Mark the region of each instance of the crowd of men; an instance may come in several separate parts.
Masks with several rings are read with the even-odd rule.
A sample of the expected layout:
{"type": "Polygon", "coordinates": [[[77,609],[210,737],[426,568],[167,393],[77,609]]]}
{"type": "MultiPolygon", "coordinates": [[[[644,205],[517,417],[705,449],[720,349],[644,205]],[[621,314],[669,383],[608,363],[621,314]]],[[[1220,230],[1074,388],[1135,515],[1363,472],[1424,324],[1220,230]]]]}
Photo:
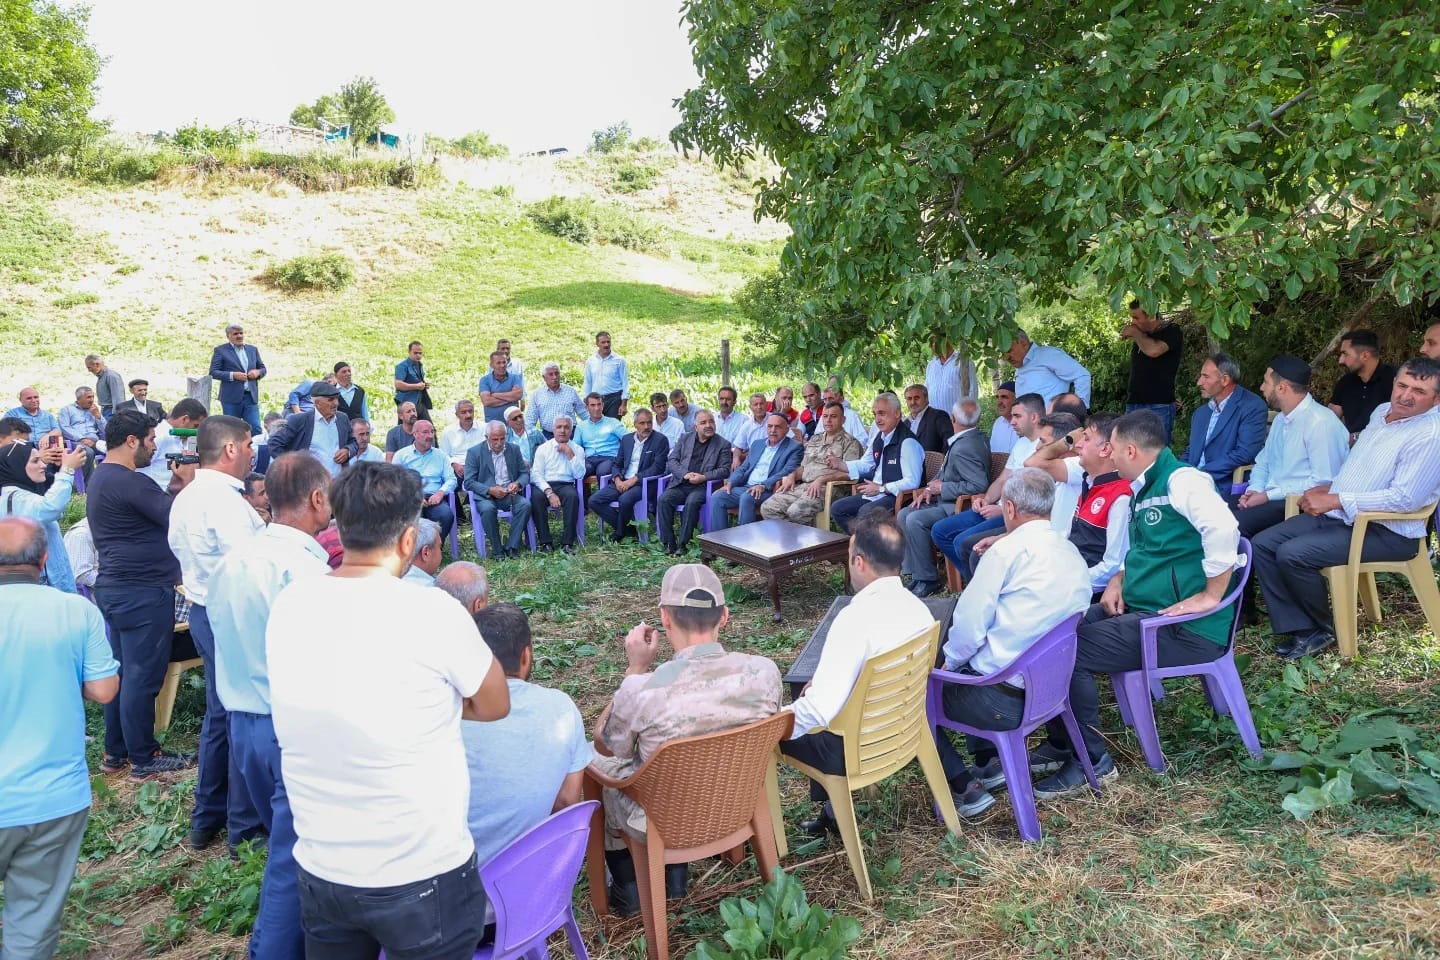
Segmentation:
{"type": "MultiPolygon", "coordinates": [[[[1126,413],[1089,412],[1089,374],[1062,351],[1019,336],[1006,354],[1017,374],[997,392],[997,422],[986,437],[972,368],[938,342],[924,383],[875,396],[867,429],[835,380],[763,395],[720,389],[714,410],[697,407],[678,389],[632,409],[626,364],[599,333],[581,394],[549,363],[530,395],[503,340],[479,385],[480,401],[455,404],[456,423],[437,437],[419,342],[395,370],[396,421],[380,451],[370,445],[369,401],[344,364],[289,393],[286,415],[261,422],[256,384],[265,374],[259,352],[233,327],[211,361],[224,413],[186,399],[167,412],[93,356],[85,361],[98,382],[57,418],[27,389],[0,429],[0,674],[28,681],[0,686],[0,715],[29,720],[0,729],[0,851],[6,948],[27,957],[52,954],[90,803],[82,699],[104,703],[103,772],[141,782],[199,765],[189,844],[269,845],[251,957],[461,957],[495,933],[476,867],[553,811],[575,803],[587,764],[623,777],[668,740],[731,728],[789,709],[796,723],[781,751],[825,773],[845,773],[843,742],[829,730],[866,663],[934,623],[923,597],[940,589],[937,550],[964,585],[942,638],[944,667],[985,677],[1004,669],[1065,617],[1082,615],[1070,696],[1083,743],[1057,725],[1029,757],[1037,797],[1062,797],[1085,785],[1083,756],[1102,779],[1117,772],[1100,731],[1096,675],[1139,668],[1141,619],[1159,614],[1192,618],[1159,631],[1160,666],[1209,662],[1227,650],[1237,607],[1223,602],[1235,585],[1246,536],[1281,657],[1308,657],[1335,643],[1321,568],[1346,561],[1357,513],[1418,511],[1440,497],[1440,324],[1428,331],[1422,353],[1392,371],[1379,364],[1373,336],[1355,330],[1341,348],[1347,372],[1327,408],[1309,393],[1310,366],[1287,354],[1270,360],[1254,394],[1226,354],[1205,359],[1185,456],[1170,450],[1178,331],[1135,306],[1124,333],[1139,369],[1126,413]],[[534,656],[525,612],[491,598],[485,569],[461,560],[442,566],[442,543],[457,520],[450,496],[463,488],[494,559],[516,554],[528,519],[543,550],[554,545],[549,513],[560,512],[562,550],[575,548],[582,497],[617,540],[632,535],[646,480],[669,477],[652,513],[667,554],[685,550],[703,513],[710,529],[767,518],[811,523],[830,480],[854,483],[829,514],[848,535],[853,601],[835,618],[812,683],[785,707],[775,663],[721,646],[728,610],[719,578],[699,563],[670,566],[660,588],[658,626],[641,622],[625,638],[626,676],[587,739],[580,712],[565,694],[529,683],[534,656]],[[155,699],[171,657],[178,587],[205,675],[206,705],[197,755],[167,752],[155,738],[155,699]],[[70,551],[58,520],[88,467],[86,520],[70,551]],[[1146,377],[1171,368],[1169,398],[1146,377]],[[927,453],[941,455],[932,479],[923,477],[927,453]]],[[[983,740],[967,742],[968,761],[944,734],[937,743],[959,813],[973,817],[991,806],[1007,775],[983,740]]],[[[607,790],[605,847],[614,910],[632,914],[640,902],[624,835],[644,837],[644,810],[607,790]]],[[[946,688],[945,715],[983,729],[1014,729],[1023,716],[1025,689],[1008,682],[946,688]]],[[[1407,559],[1426,535],[1425,521],[1384,521],[1367,527],[1364,559],[1407,559]]],[[[836,829],[824,791],[815,784],[807,833],[836,829]]],[[[667,893],[683,895],[687,871],[667,869],[667,893]]]]}

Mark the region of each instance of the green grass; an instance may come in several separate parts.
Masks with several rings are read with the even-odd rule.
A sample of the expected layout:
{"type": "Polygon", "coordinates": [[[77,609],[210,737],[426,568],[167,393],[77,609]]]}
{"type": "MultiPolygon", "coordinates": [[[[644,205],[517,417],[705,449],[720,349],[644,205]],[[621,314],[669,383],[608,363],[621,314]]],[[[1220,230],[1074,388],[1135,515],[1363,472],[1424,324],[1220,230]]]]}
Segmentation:
{"type": "Polygon", "coordinates": [[[47,201],[60,191],[38,180],[34,189],[0,182],[0,205],[5,209],[0,218],[0,284],[23,283],[38,284],[55,274],[61,266],[69,261],[77,245],[77,230],[67,222],[52,215],[47,201]]]}

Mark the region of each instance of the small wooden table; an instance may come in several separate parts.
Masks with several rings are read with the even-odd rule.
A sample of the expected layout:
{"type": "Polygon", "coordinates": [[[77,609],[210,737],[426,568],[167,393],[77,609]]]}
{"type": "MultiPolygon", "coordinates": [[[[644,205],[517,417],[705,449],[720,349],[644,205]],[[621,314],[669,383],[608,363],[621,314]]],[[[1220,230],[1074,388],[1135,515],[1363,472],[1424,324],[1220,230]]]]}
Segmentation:
{"type": "Polygon", "coordinates": [[[779,582],[796,568],[826,561],[841,564],[845,571],[846,585],[848,590],[848,536],[782,520],[765,519],[701,536],[699,540],[702,561],[708,563],[719,556],[764,573],[768,579],[774,622],[781,622],[779,582]]]}

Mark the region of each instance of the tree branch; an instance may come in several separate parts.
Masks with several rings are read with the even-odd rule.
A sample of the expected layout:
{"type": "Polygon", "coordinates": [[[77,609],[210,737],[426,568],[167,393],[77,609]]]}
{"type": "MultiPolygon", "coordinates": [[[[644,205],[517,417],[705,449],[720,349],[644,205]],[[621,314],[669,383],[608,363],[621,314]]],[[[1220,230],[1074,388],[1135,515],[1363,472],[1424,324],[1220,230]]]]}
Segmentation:
{"type": "MultiPolygon", "coordinates": [[[[1290,109],[1313,96],[1315,92],[1314,88],[1310,86],[1294,97],[1272,110],[1268,116],[1268,125],[1274,125],[1274,121],[1290,109]]],[[[1252,131],[1267,125],[1267,120],[1256,120],[1247,125],[1246,129],[1252,131]]]]}

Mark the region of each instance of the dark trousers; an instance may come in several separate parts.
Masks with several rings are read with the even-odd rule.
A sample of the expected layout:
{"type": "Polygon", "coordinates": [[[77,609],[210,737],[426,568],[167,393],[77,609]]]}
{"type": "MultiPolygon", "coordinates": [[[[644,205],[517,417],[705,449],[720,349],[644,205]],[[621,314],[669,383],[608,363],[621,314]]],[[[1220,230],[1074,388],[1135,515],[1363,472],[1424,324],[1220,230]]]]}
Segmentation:
{"type": "MultiPolygon", "coordinates": [[[[1285,501],[1283,497],[1277,500],[1268,500],[1262,504],[1248,508],[1239,508],[1235,501],[1239,498],[1227,497],[1231,510],[1237,521],[1240,535],[1253,543],[1259,533],[1285,521],[1285,501]]],[[[1256,614],[1255,593],[1259,588],[1259,578],[1253,569],[1246,581],[1243,597],[1243,610],[1248,611],[1252,616],[1256,614]]]]}
{"type": "MultiPolygon", "coordinates": [[[[1023,718],[1024,694],[1020,689],[1001,684],[985,686],[968,686],[949,684],[944,687],[942,704],[943,712],[949,719],[982,729],[1001,731],[1016,729],[1023,718]]],[[[937,747],[946,778],[955,792],[963,792],[972,779],[969,769],[943,729],[937,732],[937,747]]],[[[979,737],[967,736],[966,747],[976,766],[983,766],[999,753],[991,742],[979,737]]]]}
{"type": "Polygon", "coordinates": [[[634,535],[633,516],[635,506],[641,500],[644,485],[643,480],[621,493],[613,482],[595,493],[587,500],[587,508],[596,514],[601,521],[610,525],[615,539],[634,535]]]}
{"type": "Polygon", "coordinates": [[[305,960],[305,943],[301,920],[294,854],[296,839],[293,817],[281,773],[281,753],[270,716],[230,711],[228,718],[232,756],[235,760],[236,779],[269,836],[267,859],[260,893],[257,916],[249,944],[249,960],[305,960]]]}
{"type": "Polygon", "coordinates": [[[456,522],[456,516],[450,505],[448,498],[435,505],[422,507],[421,515],[425,518],[431,520],[440,525],[440,537],[442,541],[449,535],[456,522]]]}
{"type": "Polygon", "coordinates": [[[1004,533],[1005,529],[1003,518],[997,517],[972,527],[960,538],[954,542],[953,548],[960,562],[958,569],[966,584],[974,577],[975,569],[983,555],[975,552],[975,548],[981,540],[1004,533]]]}
{"type": "Polygon", "coordinates": [[[362,888],[333,883],[310,874],[299,866],[297,872],[307,960],[374,960],[381,949],[393,960],[470,960],[483,935],[486,899],[479,877],[474,853],[463,866],[434,877],[393,887],[362,888]]]}
{"type": "Polygon", "coordinates": [[[476,496],[474,500],[482,529],[489,542],[491,551],[498,551],[502,548],[518,552],[522,543],[525,529],[532,511],[530,502],[519,494],[512,494],[498,500],[485,496],[476,496]],[[510,528],[508,540],[501,543],[498,514],[501,510],[511,513],[510,528]]]}
{"type": "Polygon", "coordinates": [[[159,748],[155,733],[155,699],[162,686],[169,663],[174,626],[175,590],[170,586],[127,585],[95,587],[95,600],[106,620],[112,652],[121,667],[121,688],[117,697],[103,706],[105,725],[105,754],[144,765],[159,748]]]}
{"type": "Polygon", "coordinates": [[[192,830],[227,829],[229,843],[232,847],[261,835],[262,828],[259,816],[242,787],[230,748],[228,730],[228,714],[220,700],[215,685],[215,642],[205,606],[193,603],[190,609],[190,632],[205,669],[206,711],[199,740],[198,777],[194,795],[195,805],[191,821],[192,830]]]}
{"type": "Polygon", "coordinates": [[[700,514],[704,506],[706,485],[683,482],[668,487],[658,500],[656,508],[656,523],[660,539],[667,548],[684,548],[689,542],[700,519],[700,514]],[[673,526],[675,511],[683,507],[680,535],[677,541],[673,526]]]}
{"type": "MultiPolygon", "coordinates": [[[[1255,566],[1266,601],[1273,632],[1277,634],[1303,634],[1319,630],[1333,631],[1333,615],[1324,578],[1319,572],[1323,567],[1345,564],[1348,560],[1353,527],[1339,519],[1301,514],[1260,533],[1253,541],[1255,566]]],[[[1416,541],[1377,524],[1370,524],[1366,530],[1361,557],[1364,562],[1407,560],[1414,556],[1417,548],[1416,541]]]]}
{"type": "MultiPolygon", "coordinates": [[[[573,546],[576,541],[576,533],[579,517],[579,494],[575,483],[556,482],[551,484],[551,489],[561,500],[562,528],[561,546],[573,546]]],[[[538,542],[547,547],[553,544],[549,525],[550,507],[546,493],[538,485],[532,487],[531,497],[532,519],[535,526],[538,542]]]]}
{"type": "Polygon", "coordinates": [[[597,477],[614,474],[614,455],[589,455],[586,459],[586,477],[593,476],[597,477]]]}
{"type": "Polygon", "coordinates": [[[935,523],[931,530],[931,538],[936,548],[959,570],[963,568],[958,553],[958,541],[978,526],[988,522],[985,517],[975,510],[971,509],[944,518],[935,523]]]}
{"type": "Polygon", "coordinates": [[[622,402],[622,391],[618,391],[613,393],[602,395],[603,411],[604,416],[621,419],[620,406],[622,402]]]}
{"type": "Polygon", "coordinates": [[[253,433],[257,435],[263,433],[258,404],[247,391],[243,400],[237,403],[221,403],[222,413],[227,416],[237,417],[246,421],[251,427],[253,433]]]}
{"type": "MultiPolygon", "coordinates": [[[[827,775],[843,776],[846,771],[844,757],[843,737],[827,731],[806,734],[793,739],[782,740],[779,745],[780,752],[812,767],[827,775]]],[[[823,802],[828,801],[828,794],[820,783],[811,779],[810,793],[812,801],[823,802]]]]}
{"type": "MultiPolygon", "coordinates": [[[[1107,752],[1105,742],[1099,731],[1099,701],[1095,675],[1139,670],[1141,666],[1140,620],[1156,616],[1155,612],[1129,611],[1119,616],[1109,616],[1098,603],[1089,608],[1078,629],[1077,657],[1069,689],[1069,703],[1080,727],[1093,763],[1107,752]]],[[[1157,666],[1166,667],[1210,662],[1221,656],[1226,649],[1180,625],[1162,627],[1157,634],[1157,666]]],[[[1049,741],[1059,748],[1075,751],[1063,722],[1058,717],[1047,725],[1049,741]]]]}
{"type": "Polygon", "coordinates": [[[845,497],[831,504],[830,516],[832,521],[840,527],[842,531],[848,533],[855,519],[860,515],[875,510],[883,510],[893,513],[896,498],[892,495],[885,494],[871,501],[858,494],[845,497]]]}

